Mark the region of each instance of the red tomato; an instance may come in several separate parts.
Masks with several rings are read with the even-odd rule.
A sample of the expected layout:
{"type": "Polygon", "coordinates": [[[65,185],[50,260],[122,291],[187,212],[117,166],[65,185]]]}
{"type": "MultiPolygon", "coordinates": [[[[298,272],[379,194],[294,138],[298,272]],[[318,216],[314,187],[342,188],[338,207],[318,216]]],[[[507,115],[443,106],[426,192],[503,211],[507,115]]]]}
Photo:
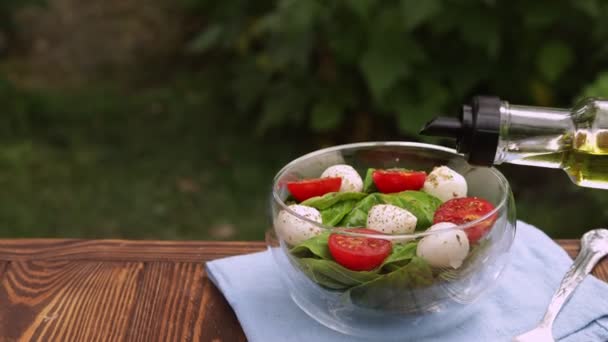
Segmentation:
{"type": "MultiPolygon", "coordinates": [[[[337,263],[351,270],[360,271],[372,270],[382,264],[382,263],[391,252],[392,248],[392,243],[388,240],[346,235],[337,233],[333,233],[329,235],[328,243],[329,251],[337,263]]],[[[349,231],[368,234],[383,234],[377,231],[369,229],[350,229],[349,231]]]]}
{"type": "MultiPolygon", "coordinates": [[[[463,198],[455,198],[447,201],[440,206],[435,212],[433,221],[434,223],[445,222],[451,222],[457,224],[461,224],[473,221],[483,216],[494,209],[494,206],[489,202],[481,198],[475,197],[467,197],[463,198]]],[[[464,230],[471,244],[475,243],[485,235],[491,228],[497,218],[496,213],[478,224],[464,230]]]]}
{"type": "Polygon", "coordinates": [[[339,190],[341,186],[342,178],[340,177],[326,177],[328,178],[308,179],[287,183],[287,187],[294,198],[300,202],[315,196],[321,196],[327,193],[340,191],[339,190]]]}
{"type": "Polygon", "coordinates": [[[426,177],[426,173],[422,171],[392,170],[375,170],[372,175],[373,180],[378,190],[383,193],[393,193],[408,190],[418,190],[423,187],[426,177]]]}

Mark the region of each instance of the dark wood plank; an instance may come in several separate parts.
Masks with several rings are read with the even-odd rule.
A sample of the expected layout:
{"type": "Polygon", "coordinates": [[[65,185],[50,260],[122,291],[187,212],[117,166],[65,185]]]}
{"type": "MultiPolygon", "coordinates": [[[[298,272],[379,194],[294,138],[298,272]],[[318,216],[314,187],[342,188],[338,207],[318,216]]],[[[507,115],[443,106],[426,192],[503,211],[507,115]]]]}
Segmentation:
{"type": "MultiPolygon", "coordinates": [[[[94,241],[72,240],[0,240],[0,341],[27,340],[79,340],[178,341],[245,341],[246,339],[233,311],[219,291],[207,278],[203,261],[225,256],[264,250],[265,244],[261,242],[172,242],[105,240],[94,241]]],[[[573,257],[579,252],[579,240],[560,240],[559,244],[573,257]]],[[[593,273],[602,280],[608,280],[608,260],[603,260],[593,273]]]]}
{"type": "Polygon", "coordinates": [[[0,261],[24,260],[79,260],[102,261],[135,261],[139,262],[152,261],[203,262],[230,255],[244,254],[262,250],[266,247],[265,242],[222,242],[200,241],[140,241],[118,240],[73,240],[51,239],[22,239],[20,240],[0,240],[0,261]]]}
{"type": "Polygon", "coordinates": [[[7,261],[0,261],[0,279],[2,279],[2,277],[6,268],[8,267],[9,262],[7,261]]]}
{"type": "Polygon", "coordinates": [[[226,341],[243,342],[247,341],[246,337],[238,321],[234,312],[224,297],[216,286],[206,277],[205,282],[202,303],[196,324],[196,328],[194,336],[194,341],[226,341]]]}
{"type": "Polygon", "coordinates": [[[144,272],[135,301],[135,307],[125,340],[132,341],[244,341],[245,337],[231,308],[219,292],[208,279],[205,274],[204,265],[200,263],[178,263],[157,262],[145,264],[144,272]]]}
{"type": "MultiPolygon", "coordinates": [[[[562,246],[571,257],[574,258],[577,256],[580,250],[580,244],[579,240],[558,240],[557,242],[562,246]]],[[[605,257],[602,261],[601,260],[591,273],[600,279],[608,282],[608,257],[605,257]]]]}
{"type": "Polygon", "coordinates": [[[108,340],[116,340],[125,336],[132,314],[140,275],[143,269],[143,263],[87,262],[49,261],[38,260],[36,261],[13,261],[7,268],[0,284],[0,336],[8,340],[65,341],[69,340],[88,341],[102,337],[108,340]]]}

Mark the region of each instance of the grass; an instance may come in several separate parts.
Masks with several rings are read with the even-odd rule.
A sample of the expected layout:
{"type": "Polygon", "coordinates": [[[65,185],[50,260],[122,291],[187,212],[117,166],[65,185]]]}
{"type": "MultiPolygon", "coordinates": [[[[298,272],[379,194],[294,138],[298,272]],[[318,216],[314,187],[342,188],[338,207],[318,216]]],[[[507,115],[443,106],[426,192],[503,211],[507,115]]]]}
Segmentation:
{"type": "MultiPolygon", "coordinates": [[[[284,163],[315,148],[309,137],[288,131],[259,139],[250,134],[251,120],[226,113],[193,85],[176,83],[169,86],[128,92],[110,87],[59,92],[29,93],[3,90],[6,115],[0,145],[0,223],[2,237],[133,238],[142,239],[222,239],[261,240],[268,225],[268,202],[272,177],[284,163]]],[[[513,185],[519,218],[541,227],[554,238],[577,238],[585,231],[608,222],[608,191],[581,189],[572,184],[562,171],[504,165],[501,169],[513,185]]]]}
{"type": "Polygon", "coordinates": [[[208,113],[204,96],[181,89],[154,89],[126,96],[117,93],[97,90],[69,95],[47,94],[40,100],[45,105],[44,126],[36,126],[20,137],[3,142],[0,149],[0,226],[4,227],[3,237],[153,238],[158,239],[262,239],[264,229],[268,226],[267,209],[271,179],[280,166],[300,153],[299,147],[271,138],[260,140],[246,134],[246,122],[237,122],[227,113],[208,113]]]}

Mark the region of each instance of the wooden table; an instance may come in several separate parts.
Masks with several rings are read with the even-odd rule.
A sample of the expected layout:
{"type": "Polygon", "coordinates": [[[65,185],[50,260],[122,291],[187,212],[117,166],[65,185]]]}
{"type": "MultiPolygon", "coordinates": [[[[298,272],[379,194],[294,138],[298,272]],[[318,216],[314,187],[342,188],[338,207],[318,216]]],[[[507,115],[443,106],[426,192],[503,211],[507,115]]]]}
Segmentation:
{"type": "MultiPolygon", "coordinates": [[[[205,273],[204,262],[229,255],[243,254],[265,249],[264,242],[175,242],[100,240],[52,240],[0,240],[0,341],[34,340],[39,341],[92,341],[96,340],[161,341],[246,341],[245,336],[232,310],[219,291],[208,279],[205,273]]],[[[560,240],[559,242],[572,257],[578,252],[578,240],[560,240]]],[[[604,260],[593,272],[598,277],[608,282],[608,260],[604,260]]]]}

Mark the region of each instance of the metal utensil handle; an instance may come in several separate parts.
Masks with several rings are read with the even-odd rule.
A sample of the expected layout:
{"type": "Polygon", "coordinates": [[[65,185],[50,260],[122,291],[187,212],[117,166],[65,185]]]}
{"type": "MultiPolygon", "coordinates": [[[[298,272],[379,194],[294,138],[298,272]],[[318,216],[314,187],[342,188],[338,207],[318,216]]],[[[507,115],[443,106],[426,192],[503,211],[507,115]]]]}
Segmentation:
{"type": "Polygon", "coordinates": [[[598,261],[607,254],[606,251],[593,251],[583,244],[582,248],[579,254],[564,277],[558,289],[554,294],[540,325],[546,327],[551,327],[560,310],[570,297],[576,288],[582,281],[586,275],[590,273],[593,268],[598,261]]]}

